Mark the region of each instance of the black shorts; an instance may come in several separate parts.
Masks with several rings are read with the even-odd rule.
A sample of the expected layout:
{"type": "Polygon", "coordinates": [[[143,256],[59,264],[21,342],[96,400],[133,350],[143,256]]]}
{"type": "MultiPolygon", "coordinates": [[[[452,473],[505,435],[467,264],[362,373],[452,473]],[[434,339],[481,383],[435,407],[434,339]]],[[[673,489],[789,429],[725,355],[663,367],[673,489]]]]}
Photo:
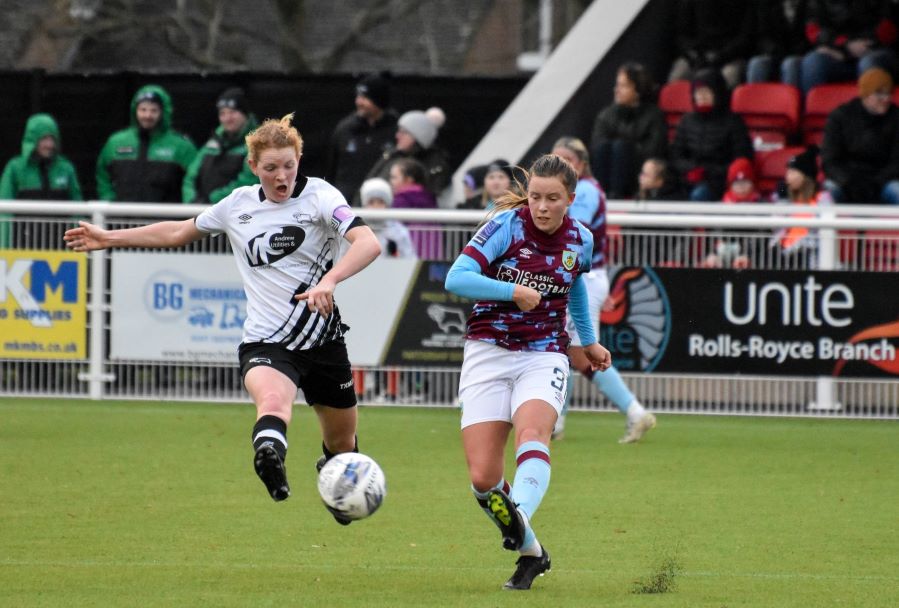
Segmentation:
{"type": "Polygon", "coordinates": [[[302,390],[308,405],[323,405],[341,409],[353,407],[357,404],[352,372],[345,344],[341,339],[311,349],[291,351],[278,344],[258,342],[240,344],[238,351],[242,378],[252,368],[258,366],[266,366],[277,370],[284,374],[302,390]]]}

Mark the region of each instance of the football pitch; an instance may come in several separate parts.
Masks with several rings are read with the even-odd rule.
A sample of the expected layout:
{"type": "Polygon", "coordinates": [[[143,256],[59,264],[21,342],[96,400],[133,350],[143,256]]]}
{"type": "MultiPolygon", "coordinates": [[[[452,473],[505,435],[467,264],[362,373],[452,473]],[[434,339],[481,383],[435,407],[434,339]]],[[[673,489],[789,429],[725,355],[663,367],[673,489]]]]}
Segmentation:
{"type": "Polygon", "coordinates": [[[0,607],[167,607],[404,606],[803,607],[891,607],[899,605],[899,431],[896,422],[659,415],[659,426],[638,445],[617,445],[624,419],[616,414],[572,413],[564,440],[552,445],[552,487],[532,523],[552,557],[552,570],[526,592],[502,591],[502,583],[513,573],[516,555],[502,550],[497,531],[471,498],[459,436],[457,410],[365,407],[360,411],[360,448],[381,463],[389,485],[384,506],[371,518],[345,527],[337,525],[319,502],[313,465],[320,452],[317,423],[310,409],[298,405],[288,434],[291,499],[274,504],[253,472],[250,436],[254,416],[252,406],[164,402],[95,402],[34,399],[0,399],[0,607]]]}

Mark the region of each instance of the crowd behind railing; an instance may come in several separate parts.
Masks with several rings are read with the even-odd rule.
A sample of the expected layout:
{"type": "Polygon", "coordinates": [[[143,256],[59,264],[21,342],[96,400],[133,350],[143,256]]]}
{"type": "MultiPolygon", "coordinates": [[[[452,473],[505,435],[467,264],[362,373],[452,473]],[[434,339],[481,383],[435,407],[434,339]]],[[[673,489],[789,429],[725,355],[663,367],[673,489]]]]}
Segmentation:
{"type": "MultiPolygon", "coordinates": [[[[892,79],[896,71],[897,3],[886,0],[767,0],[749,3],[738,0],[682,0],[676,3],[675,35],[676,55],[665,85],[657,86],[648,70],[638,63],[624,63],[616,73],[613,103],[597,112],[590,137],[560,137],[551,151],[570,150],[575,163],[583,163],[580,178],[594,180],[604,199],[649,201],[719,201],[729,204],[775,200],[813,206],[831,202],[899,204],[899,114],[892,79]]],[[[440,130],[446,119],[440,107],[397,113],[392,107],[390,75],[378,73],[362,77],[355,88],[355,109],[334,127],[323,174],[353,206],[425,209],[446,206],[485,211],[522,176],[506,158],[464,169],[464,200],[447,203],[446,194],[450,178],[449,156],[441,144],[440,130]]],[[[245,136],[259,125],[244,90],[232,86],[221,93],[216,104],[219,125],[200,148],[172,128],[173,100],[164,88],[148,83],[131,98],[130,125],[110,135],[96,157],[96,197],[101,200],[215,204],[235,188],[258,181],[246,162],[245,136]]],[[[8,160],[0,179],[0,200],[83,200],[83,193],[75,168],[61,152],[60,128],[52,116],[42,113],[31,116],[25,126],[20,155],[8,160]]],[[[378,227],[387,254],[434,259],[442,249],[442,242],[420,225],[390,221],[378,227]]],[[[741,267],[751,255],[731,239],[720,239],[704,248],[706,265],[741,267]]],[[[812,231],[800,227],[784,229],[773,243],[780,255],[805,257],[815,245],[812,231]]],[[[10,222],[0,221],[0,247],[14,246],[10,222]]]]}

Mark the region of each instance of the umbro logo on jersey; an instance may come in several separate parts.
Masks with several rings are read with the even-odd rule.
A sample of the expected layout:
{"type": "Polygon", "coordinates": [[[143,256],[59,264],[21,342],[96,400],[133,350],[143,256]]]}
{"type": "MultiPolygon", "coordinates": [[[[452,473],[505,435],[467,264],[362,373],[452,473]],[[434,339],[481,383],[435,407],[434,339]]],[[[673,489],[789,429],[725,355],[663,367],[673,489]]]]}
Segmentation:
{"type": "Polygon", "coordinates": [[[532,251],[526,248],[523,248],[519,250],[519,252],[523,258],[529,258],[533,253],[532,251]]]}
{"type": "Polygon", "coordinates": [[[251,215],[245,213],[237,217],[242,221],[239,223],[243,224],[247,224],[252,219],[251,215]]]}

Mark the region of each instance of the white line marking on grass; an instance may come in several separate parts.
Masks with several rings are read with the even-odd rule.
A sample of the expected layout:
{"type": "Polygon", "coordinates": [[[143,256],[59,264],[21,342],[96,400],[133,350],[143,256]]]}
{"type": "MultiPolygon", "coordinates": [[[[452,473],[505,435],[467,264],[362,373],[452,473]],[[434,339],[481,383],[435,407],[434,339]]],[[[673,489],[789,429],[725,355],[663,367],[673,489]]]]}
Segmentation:
{"type": "MultiPolygon", "coordinates": [[[[323,570],[333,570],[344,569],[348,566],[344,563],[336,564],[274,564],[228,563],[166,562],[156,561],[142,562],[132,561],[126,562],[85,560],[63,561],[20,560],[5,559],[0,562],[0,566],[25,567],[55,567],[68,568],[73,567],[96,568],[116,567],[137,568],[194,568],[254,570],[258,569],[295,571],[299,568],[323,570]]],[[[704,571],[694,572],[678,572],[678,576],[702,578],[731,578],[831,580],[840,581],[899,581],[899,576],[790,573],[744,573],[704,571]]],[[[404,571],[473,571],[477,572],[494,571],[506,572],[508,568],[462,567],[434,566],[372,565],[357,564],[352,567],[369,570],[404,571]]],[[[614,576],[629,576],[630,573],[602,571],[594,569],[560,568],[560,572],[581,575],[614,576]]]]}

